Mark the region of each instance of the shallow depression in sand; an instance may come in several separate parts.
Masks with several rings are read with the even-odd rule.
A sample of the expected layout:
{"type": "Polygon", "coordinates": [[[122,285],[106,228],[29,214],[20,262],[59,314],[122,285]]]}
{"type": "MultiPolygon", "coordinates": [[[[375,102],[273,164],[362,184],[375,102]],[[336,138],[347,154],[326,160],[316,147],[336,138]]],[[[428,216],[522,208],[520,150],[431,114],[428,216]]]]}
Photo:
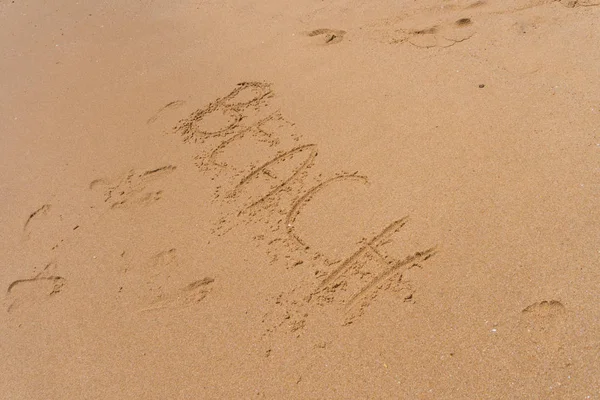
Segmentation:
{"type": "Polygon", "coordinates": [[[200,119],[193,122],[194,129],[198,131],[210,133],[213,132],[218,132],[227,128],[235,124],[238,119],[236,114],[230,111],[217,109],[217,110],[211,112],[206,114],[200,119]]]}

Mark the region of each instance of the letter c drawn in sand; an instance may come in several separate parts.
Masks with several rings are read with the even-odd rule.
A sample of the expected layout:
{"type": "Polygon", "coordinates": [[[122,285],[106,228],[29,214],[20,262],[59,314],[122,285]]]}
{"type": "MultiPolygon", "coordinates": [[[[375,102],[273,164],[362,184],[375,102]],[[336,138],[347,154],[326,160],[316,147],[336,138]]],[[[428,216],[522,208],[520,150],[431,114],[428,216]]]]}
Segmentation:
{"type": "Polygon", "coordinates": [[[286,218],[286,228],[290,237],[297,241],[301,245],[306,247],[307,245],[296,233],[294,224],[297,217],[304,206],[318,193],[335,182],[344,181],[356,181],[361,182],[364,184],[368,184],[368,178],[365,176],[354,174],[342,174],[326,180],[311,188],[294,203],[286,218]]]}

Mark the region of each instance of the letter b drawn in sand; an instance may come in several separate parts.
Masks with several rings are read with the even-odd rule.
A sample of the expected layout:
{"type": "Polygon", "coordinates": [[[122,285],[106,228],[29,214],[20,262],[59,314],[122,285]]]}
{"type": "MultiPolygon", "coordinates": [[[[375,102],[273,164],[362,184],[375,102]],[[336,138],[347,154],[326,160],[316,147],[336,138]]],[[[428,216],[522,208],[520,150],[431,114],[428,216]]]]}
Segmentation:
{"type": "Polygon", "coordinates": [[[271,84],[263,82],[243,82],[238,84],[234,90],[227,95],[214,101],[204,108],[195,111],[187,118],[180,121],[174,128],[174,132],[180,134],[185,142],[202,142],[207,139],[215,137],[222,137],[237,133],[241,127],[241,121],[246,117],[245,112],[249,109],[258,109],[272,93],[271,88],[271,84]]]}

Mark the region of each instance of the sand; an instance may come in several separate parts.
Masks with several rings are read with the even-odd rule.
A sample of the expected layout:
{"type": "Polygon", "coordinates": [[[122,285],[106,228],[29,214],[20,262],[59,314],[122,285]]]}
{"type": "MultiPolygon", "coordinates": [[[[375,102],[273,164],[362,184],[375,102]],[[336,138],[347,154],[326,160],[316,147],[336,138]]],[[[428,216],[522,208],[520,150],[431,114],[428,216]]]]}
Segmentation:
{"type": "Polygon", "coordinates": [[[303,0],[295,2],[202,1],[150,2],[122,1],[12,1],[0,2],[1,59],[0,64],[0,268],[0,398],[17,399],[600,399],[600,97],[600,8],[598,0],[422,1],[303,0]]]}

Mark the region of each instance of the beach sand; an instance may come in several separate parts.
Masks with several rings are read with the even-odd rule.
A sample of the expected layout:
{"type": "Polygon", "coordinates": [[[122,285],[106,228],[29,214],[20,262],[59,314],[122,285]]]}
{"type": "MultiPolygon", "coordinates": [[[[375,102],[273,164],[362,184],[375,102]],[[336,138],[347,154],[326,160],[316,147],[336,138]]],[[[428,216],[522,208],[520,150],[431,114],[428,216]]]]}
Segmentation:
{"type": "Polygon", "coordinates": [[[13,399],[600,399],[600,47],[599,0],[421,1],[303,0],[295,2],[204,1],[148,2],[124,1],[14,1],[0,2],[0,125],[1,129],[0,162],[0,398],[13,399]]]}

